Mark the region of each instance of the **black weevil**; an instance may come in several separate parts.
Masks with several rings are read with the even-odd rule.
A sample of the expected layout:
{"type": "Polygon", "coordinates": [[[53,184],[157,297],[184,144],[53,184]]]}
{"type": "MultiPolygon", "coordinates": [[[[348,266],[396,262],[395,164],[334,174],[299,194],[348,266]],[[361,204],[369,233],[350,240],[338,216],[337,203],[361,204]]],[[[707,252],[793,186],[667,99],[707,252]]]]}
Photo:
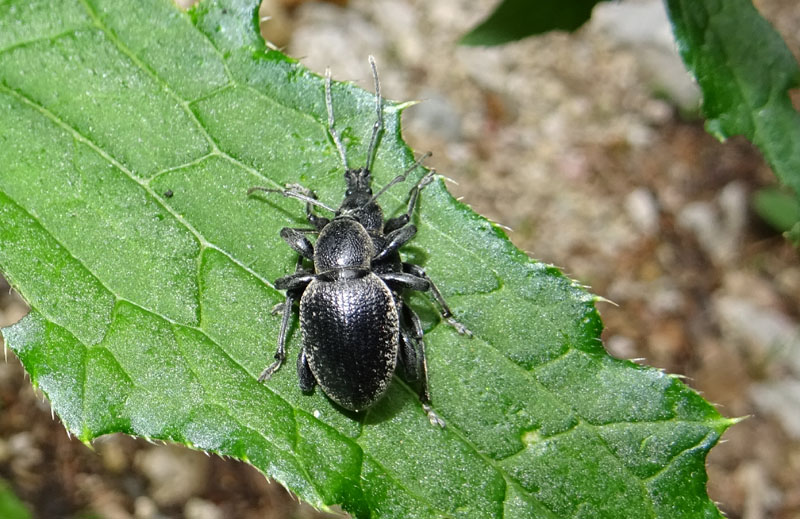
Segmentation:
{"type": "Polygon", "coordinates": [[[342,407],[356,412],[365,410],[377,402],[386,391],[399,360],[407,380],[420,382],[419,398],[430,422],[443,427],[445,422],[431,410],[423,332],[419,318],[402,298],[404,289],[430,291],[439,305],[442,316],[462,334],[472,335],[465,327],[456,321],[441,294],[421,267],[401,261],[398,250],[416,234],[417,228],[410,221],[419,193],[433,178],[432,172],[424,176],[410,191],[407,211],[400,216],[386,220],[376,199],[392,185],[404,181],[429,153],[373,195],[371,187],[371,164],[383,127],[380,85],[374,58],[370,56],[370,63],[374,77],[377,119],[373,127],[365,167],[349,169],[342,143],[334,126],[330,72],[326,70],[325,93],[329,131],[343,163],[347,188],[344,200],[337,210],[318,201],[314,192],[296,184],[290,184],[283,190],[255,187],[248,190],[248,195],[255,191],[274,192],[306,202],[306,217],[313,228],[283,228],[279,234],[299,255],[294,273],[275,280],[275,288],[286,291],[285,303],[276,306],[283,314],[274,362],[261,373],[259,381],[268,380],[285,360],[285,345],[290,314],[295,301],[300,300],[300,325],[303,341],[297,364],[300,389],[308,393],[318,383],[327,396],[342,407]],[[317,215],[312,207],[319,207],[335,214],[333,220],[317,215]],[[313,271],[304,267],[303,258],[313,261],[313,271]],[[313,245],[306,234],[319,234],[313,245]]]}

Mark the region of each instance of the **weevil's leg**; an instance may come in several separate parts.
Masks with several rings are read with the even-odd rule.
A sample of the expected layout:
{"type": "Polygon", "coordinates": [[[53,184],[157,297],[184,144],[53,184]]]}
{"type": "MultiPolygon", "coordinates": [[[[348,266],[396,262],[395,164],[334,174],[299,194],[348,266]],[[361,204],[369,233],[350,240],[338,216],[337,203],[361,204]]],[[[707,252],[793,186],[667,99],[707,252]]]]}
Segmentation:
{"type": "Polygon", "coordinates": [[[331,85],[331,74],[330,69],[326,69],[325,80],[325,94],[326,106],[328,114],[328,130],[336,146],[342,161],[343,166],[345,171],[349,170],[343,145],[337,132],[334,126],[334,116],[332,104],[331,85]]]}
{"type": "Polygon", "coordinates": [[[285,359],[285,345],[288,326],[293,304],[295,300],[295,294],[289,291],[283,304],[283,316],[280,329],[277,349],[274,355],[274,362],[265,368],[259,376],[258,381],[261,382],[268,380],[281,365],[285,359]]]}
{"type": "Polygon", "coordinates": [[[404,377],[407,382],[417,382],[419,379],[419,370],[418,361],[416,357],[416,346],[411,335],[404,325],[401,325],[400,332],[400,337],[399,360],[402,364],[403,368],[404,377]]]}
{"type": "Polygon", "coordinates": [[[378,277],[386,283],[390,288],[397,289],[407,288],[412,290],[421,291],[426,291],[430,289],[431,285],[429,280],[406,272],[393,272],[389,272],[381,273],[377,273],[378,277]]]}
{"type": "Polygon", "coordinates": [[[285,189],[276,189],[259,186],[255,186],[248,189],[247,194],[248,196],[257,191],[261,191],[269,193],[277,193],[288,198],[294,198],[306,202],[307,206],[310,205],[316,206],[327,210],[335,214],[336,210],[330,207],[313,197],[306,194],[307,189],[292,183],[285,189]],[[299,186],[300,190],[297,189],[299,186]]]}
{"type": "Polygon", "coordinates": [[[302,392],[308,393],[313,390],[317,383],[315,378],[309,367],[304,348],[302,348],[298,356],[297,363],[299,386],[302,392]]]}
{"type": "Polygon", "coordinates": [[[452,311],[444,299],[441,293],[435,284],[423,269],[416,265],[408,263],[403,263],[403,272],[425,280],[428,282],[430,290],[434,298],[440,306],[440,312],[443,318],[460,334],[472,337],[472,332],[455,319],[452,311]]]}
{"type": "Polygon", "coordinates": [[[303,257],[313,261],[314,251],[313,245],[302,230],[291,228],[282,228],[279,235],[286,241],[289,246],[303,257]]]}
{"type": "Polygon", "coordinates": [[[383,124],[382,97],[381,98],[380,84],[376,65],[374,57],[370,55],[369,60],[373,75],[375,87],[376,109],[377,119],[373,126],[371,139],[368,149],[365,167],[366,171],[370,171],[378,141],[384,129],[383,124]]]}
{"type": "Polygon", "coordinates": [[[263,370],[258,379],[259,383],[269,379],[272,375],[281,365],[285,359],[285,345],[288,329],[289,320],[294,302],[300,297],[304,288],[310,281],[314,279],[314,274],[304,270],[302,264],[302,256],[299,256],[296,265],[295,273],[278,279],[274,284],[276,288],[287,290],[285,299],[283,303],[275,306],[272,311],[274,313],[279,306],[282,307],[283,314],[278,339],[278,345],[274,357],[275,361],[263,370]]]}
{"type": "Polygon", "coordinates": [[[302,293],[306,286],[317,277],[316,274],[305,271],[299,271],[299,272],[279,278],[274,283],[275,288],[279,290],[287,290],[287,297],[289,292],[302,293]]]}
{"type": "Polygon", "coordinates": [[[418,317],[409,306],[403,305],[401,310],[403,314],[403,319],[411,325],[410,336],[408,341],[401,345],[401,356],[403,356],[408,376],[413,375],[409,372],[413,369],[413,374],[414,380],[419,380],[421,385],[420,388],[419,398],[423,408],[426,413],[431,424],[445,427],[445,421],[434,412],[430,404],[430,395],[428,386],[427,361],[423,336],[423,330],[420,321],[418,317]],[[404,348],[410,348],[405,351],[404,348]]]}
{"type": "Polygon", "coordinates": [[[316,229],[304,228],[285,228],[297,233],[308,234],[319,234],[320,230],[316,229]]]}
{"type": "Polygon", "coordinates": [[[387,220],[384,226],[384,232],[389,233],[406,225],[410,221],[417,202],[418,196],[422,189],[431,183],[435,173],[431,171],[420,179],[420,180],[410,191],[408,204],[406,213],[396,217],[387,220]]]}
{"type": "MultiPolygon", "coordinates": [[[[313,273],[303,268],[303,256],[299,255],[298,256],[297,262],[294,274],[280,278],[275,282],[278,289],[285,289],[287,285],[297,285],[294,290],[298,293],[295,300],[301,296],[306,285],[310,282],[308,278],[303,278],[303,274],[311,275],[310,278],[313,279],[313,273]]],[[[285,303],[282,302],[275,305],[270,311],[272,316],[284,311],[285,303]]]]}
{"type": "Polygon", "coordinates": [[[381,261],[395,252],[403,245],[413,238],[417,231],[416,225],[406,225],[385,235],[385,241],[382,249],[380,250],[373,256],[372,261],[375,262],[381,261]]]}
{"type": "MultiPolygon", "coordinates": [[[[308,221],[317,231],[321,231],[330,221],[328,218],[322,217],[313,212],[313,204],[308,202],[306,204],[306,216],[308,221]]],[[[299,184],[288,184],[287,188],[302,194],[314,200],[318,200],[316,193],[312,190],[305,187],[299,184]]]]}
{"type": "Polygon", "coordinates": [[[422,338],[413,327],[413,323],[408,314],[410,310],[402,299],[398,299],[396,304],[400,318],[400,337],[399,360],[403,366],[403,370],[406,382],[416,382],[420,380],[420,364],[418,356],[418,349],[417,341],[421,340],[422,338]]]}
{"type": "MultiPolygon", "coordinates": [[[[374,202],[378,198],[385,192],[394,185],[405,181],[408,175],[420,165],[427,158],[431,156],[431,152],[428,152],[414,162],[414,164],[401,174],[397,176],[385,185],[375,194],[371,198],[370,202],[374,202]]],[[[431,172],[418,182],[414,187],[417,188],[425,181],[424,186],[431,182],[428,177],[432,178],[433,172],[431,172]]]]}

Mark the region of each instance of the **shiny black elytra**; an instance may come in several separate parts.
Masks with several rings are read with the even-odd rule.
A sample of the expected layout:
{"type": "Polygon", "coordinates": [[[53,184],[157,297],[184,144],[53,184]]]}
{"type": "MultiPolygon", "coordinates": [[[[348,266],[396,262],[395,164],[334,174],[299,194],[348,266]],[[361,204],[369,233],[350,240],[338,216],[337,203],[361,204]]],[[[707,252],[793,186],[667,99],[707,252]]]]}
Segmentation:
{"type": "Polygon", "coordinates": [[[400,216],[384,220],[383,211],[376,201],[388,188],[404,180],[430,154],[427,154],[373,195],[370,168],[383,127],[380,85],[374,58],[369,58],[375,84],[377,119],[373,127],[365,167],[349,169],[342,143],[334,126],[330,72],[326,70],[325,95],[328,117],[328,129],[341,157],[347,189],[344,200],[337,210],[318,201],[314,192],[294,183],[281,190],[253,186],[248,192],[261,191],[277,193],[306,202],[306,217],[312,228],[283,228],[279,234],[299,255],[294,273],[277,279],[274,284],[277,289],[286,291],[285,302],[277,306],[273,312],[283,311],[275,359],[260,375],[259,381],[268,380],[284,361],[287,329],[294,302],[299,299],[302,346],[297,363],[299,386],[305,392],[311,391],[317,383],[329,398],[346,409],[359,412],[375,404],[386,392],[398,363],[402,365],[405,378],[420,385],[419,399],[431,423],[444,427],[444,421],[431,409],[423,333],[419,318],[403,299],[403,290],[430,291],[440,307],[440,313],[460,334],[472,335],[465,327],[456,321],[441,294],[421,267],[402,261],[398,250],[416,234],[416,227],[409,223],[420,192],[433,178],[433,173],[428,173],[410,190],[407,211],[400,216]],[[333,212],[333,219],[316,215],[313,206],[333,212]],[[304,258],[313,262],[313,271],[304,267],[304,258]],[[306,234],[319,234],[313,245],[306,234]]]}

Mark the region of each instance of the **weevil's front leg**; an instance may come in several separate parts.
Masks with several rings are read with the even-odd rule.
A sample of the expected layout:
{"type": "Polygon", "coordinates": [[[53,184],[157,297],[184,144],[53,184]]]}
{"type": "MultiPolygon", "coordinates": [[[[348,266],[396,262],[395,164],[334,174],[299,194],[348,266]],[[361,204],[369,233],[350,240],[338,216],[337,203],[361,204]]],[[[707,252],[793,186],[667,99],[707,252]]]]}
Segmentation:
{"type": "Polygon", "coordinates": [[[406,225],[385,235],[384,239],[383,248],[376,253],[372,259],[373,263],[378,262],[388,257],[397,251],[402,246],[413,238],[418,230],[415,225],[406,225]]]}
{"type": "Polygon", "coordinates": [[[406,213],[396,217],[387,220],[384,226],[384,232],[387,234],[400,228],[409,223],[415,209],[418,197],[422,189],[432,182],[435,173],[431,171],[420,179],[420,180],[410,191],[408,204],[406,213]]]}
{"type": "Polygon", "coordinates": [[[284,189],[277,189],[258,186],[251,187],[247,192],[248,196],[257,191],[272,193],[276,193],[289,198],[294,198],[306,202],[306,206],[307,216],[310,222],[317,227],[317,225],[322,225],[323,221],[328,219],[319,217],[312,212],[311,206],[319,207],[335,213],[336,210],[319,201],[314,193],[306,188],[298,184],[290,184],[284,189]]]}
{"type": "Polygon", "coordinates": [[[472,332],[459,322],[455,318],[452,311],[439,290],[432,280],[422,268],[416,265],[409,263],[402,263],[404,273],[407,273],[427,281],[431,292],[434,298],[440,306],[440,312],[442,316],[459,334],[471,337],[473,336],[472,332]]]}
{"type": "Polygon", "coordinates": [[[288,228],[281,228],[280,235],[292,249],[299,253],[301,256],[313,261],[314,252],[314,248],[312,243],[305,235],[304,229],[288,228]]]}
{"type": "MultiPolygon", "coordinates": [[[[314,212],[312,203],[307,201],[306,204],[306,217],[308,221],[317,231],[321,231],[330,221],[329,219],[318,215],[314,212]]],[[[287,184],[287,189],[304,195],[307,197],[316,201],[318,200],[316,193],[312,190],[305,187],[299,184],[287,184]]]]}

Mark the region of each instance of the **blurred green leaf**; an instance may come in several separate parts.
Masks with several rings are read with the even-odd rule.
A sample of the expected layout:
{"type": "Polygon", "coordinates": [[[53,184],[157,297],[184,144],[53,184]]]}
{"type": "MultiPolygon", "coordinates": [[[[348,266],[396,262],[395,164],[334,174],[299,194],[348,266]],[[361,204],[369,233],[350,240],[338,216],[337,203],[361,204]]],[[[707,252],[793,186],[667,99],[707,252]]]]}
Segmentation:
{"type": "MultiPolygon", "coordinates": [[[[31,314],[3,334],[67,428],[85,442],[113,431],[175,442],[249,462],[317,507],[339,503],[356,517],[528,517],[689,518],[721,516],[706,494],[705,456],[731,422],[673,376],[606,355],[599,338],[602,326],[591,295],[554,268],[532,260],[512,246],[502,231],[452,198],[438,180],[421,196],[417,236],[404,254],[426,268],[475,338],[470,340],[441,325],[429,300],[418,295],[411,302],[424,318],[434,408],[449,422],[446,429],[430,426],[413,390],[397,379],[385,399],[362,417],[342,412],[320,393],[302,395],[290,361],[265,385],[255,380],[273,353],[280,320],[269,311],[282,297],[269,282],[293,270],[294,255],[277,234],[282,226],[304,226],[302,203],[278,197],[245,197],[248,187],[299,182],[316,190],[323,201],[336,206],[345,187],[337,153],[327,133],[322,79],[281,54],[267,50],[256,29],[256,1],[232,0],[203,3],[186,15],[165,1],[77,0],[58,2],[4,2],[0,8],[0,90],[0,268],[31,306],[31,314]]],[[[333,84],[337,126],[345,138],[351,164],[363,164],[374,115],[374,96],[349,84],[333,84]]],[[[374,184],[382,186],[414,160],[400,136],[400,105],[385,103],[386,130],[374,166],[374,184]]],[[[389,213],[403,209],[407,192],[398,186],[381,198],[389,213]]],[[[287,347],[292,355],[300,350],[296,321],[287,347]]]]}
{"type": "Polygon", "coordinates": [[[574,0],[566,2],[555,0],[502,0],[491,14],[483,21],[461,38],[460,43],[465,45],[488,46],[499,45],[534,35],[554,30],[574,31],[588,20],[595,5],[603,0],[574,0]]]}
{"type": "Polygon", "coordinates": [[[796,224],[800,221],[800,201],[793,195],[777,188],[765,188],[756,192],[754,199],[754,207],[759,216],[776,229],[782,232],[787,232],[796,224]]]}
{"type": "Polygon", "coordinates": [[[707,119],[706,128],[721,140],[734,135],[743,135],[759,148],[781,182],[792,188],[800,196],[800,116],[793,106],[787,91],[799,85],[800,70],[795,59],[780,36],[758,12],[749,0],[666,0],[666,5],[681,55],[687,67],[695,76],[703,92],[703,111],[707,119]]]}
{"type": "Polygon", "coordinates": [[[0,480],[0,516],[4,519],[29,519],[32,517],[30,512],[14,493],[13,491],[5,481],[0,480]]]}
{"type": "Polygon", "coordinates": [[[785,237],[792,242],[797,246],[800,246],[800,222],[797,222],[790,230],[785,233],[785,237]]]}

